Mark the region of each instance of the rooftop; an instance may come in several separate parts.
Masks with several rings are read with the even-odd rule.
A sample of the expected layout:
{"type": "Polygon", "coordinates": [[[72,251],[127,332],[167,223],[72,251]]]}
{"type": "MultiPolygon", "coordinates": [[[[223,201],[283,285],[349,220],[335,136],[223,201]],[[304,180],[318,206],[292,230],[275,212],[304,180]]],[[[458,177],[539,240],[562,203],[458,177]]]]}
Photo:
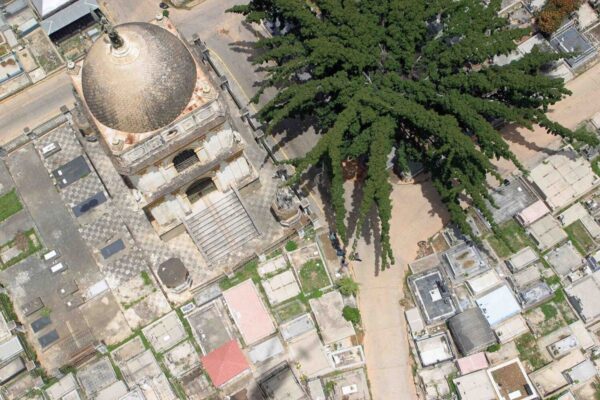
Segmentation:
{"type": "Polygon", "coordinates": [[[553,268],[558,275],[564,276],[583,264],[584,259],[581,255],[570,242],[566,242],[566,243],[552,250],[544,256],[546,260],[553,268]]]}
{"type": "Polygon", "coordinates": [[[528,178],[536,187],[540,191],[549,207],[553,210],[564,208],[573,202],[596,186],[598,182],[598,178],[592,170],[590,163],[583,158],[578,156],[573,150],[569,149],[550,156],[540,164],[531,170],[528,178]]]}
{"type": "Polygon", "coordinates": [[[538,260],[538,256],[536,252],[530,247],[525,247],[515,254],[509,258],[506,262],[512,272],[516,272],[530,265],[538,260]]]}
{"type": "Polygon", "coordinates": [[[546,204],[542,200],[538,200],[526,208],[522,210],[517,214],[516,218],[520,223],[522,225],[526,227],[538,220],[549,213],[550,213],[550,210],[546,204]]]}
{"type": "Polygon", "coordinates": [[[535,194],[530,191],[522,182],[519,177],[512,180],[507,184],[501,186],[493,190],[490,194],[497,207],[490,207],[495,222],[499,224],[510,220],[519,212],[533,203],[536,199],[535,194]]]}
{"type": "Polygon", "coordinates": [[[600,297],[600,285],[598,281],[598,271],[589,276],[585,277],[569,287],[565,289],[565,291],[572,305],[577,311],[584,322],[588,323],[600,316],[600,302],[597,301],[600,297]]]}
{"type": "Polygon", "coordinates": [[[485,352],[479,352],[466,357],[460,358],[456,360],[457,366],[461,374],[464,375],[487,368],[489,364],[485,355],[485,352]]]}
{"type": "Polygon", "coordinates": [[[495,270],[492,269],[490,270],[470,279],[467,280],[467,284],[475,296],[485,292],[490,289],[498,285],[502,282],[498,274],[495,270]]]}
{"type": "Polygon", "coordinates": [[[476,301],[484,316],[492,327],[509,318],[517,314],[522,310],[508,286],[505,284],[476,300],[476,301]]]}
{"type": "Polygon", "coordinates": [[[354,328],[351,322],[345,320],[342,316],[342,310],[344,306],[343,300],[339,291],[332,291],[318,298],[310,299],[309,303],[315,317],[320,330],[321,335],[325,344],[330,344],[349,337],[355,334],[354,328]]]}
{"type": "Polygon", "coordinates": [[[538,304],[549,298],[553,295],[553,291],[546,282],[539,281],[523,289],[519,292],[519,296],[521,300],[523,308],[528,308],[538,304]]]}
{"type": "Polygon", "coordinates": [[[475,372],[455,378],[454,382],[458,391],[461,400],[491,400],[497,398],[492,384],[485,370],[482,370],[475,372]]]}
{"type": "Polygon", "coordinates": [[[287,367],[277,371],[262,382],[260,385],[268,400],[306,400],[307,397],[294,374],[290,368],[287,367]]]}
{"type": "Polygon", "coordinates": [[[542,368],[537,370],[530,374],[530,376],[540,394],[545,397],[557,392],[566,387],[569,383],[564,372],[582,362],[587,358],[579,351],[572,351],[560,359],[556,360],[542,368]]]}
{"type": "Polygon", "coordinates": [[[216,387],[220,387],[224,385],[249,369],[249,365],[236,340],[231,341],[201,358],[204,368],[216,387]]]}
{"type": "Polygon", "coordinates": [[[578,30],[576,26],[572,25],[564,29],[563,27],[551,37],[550,42],[556,49],[558,51],[562,53],[576,53],[576,55],[566,59],[567,63],[574,69],[578,69],[591,60],[597,53],[597,51],[587,38],[578,30]]]}
{"type": "Polygon", "coordinates": [[[321,341],[317,332],[314,330],[301,336],[289,344],[289,352],[291,357],[299,366],[298,370],[306,377],[311,378],[327,374],[333,370],[333,368],[327,356],[326,350],[321,341]]]}
{"type": "Polygon", "coordinates": [[[502,399],[521,400],[532,400],[537,398],[537,394],[520,360],[514,359],[503,363],[488,370],[488,374],[498,397],[502,399]]]}
{"type": "Polygon", "coordinates": [[[494,329],[494,331],[502,344],[507,343],[520,336],[530,331],[525,319],[519,314],[512,317],[497,325],[494,329]]]}
{"type": "Polygon", "coordinates": [[[253,344],[262,339],[268,336],[275,331],[275,327],[271,318],[253,282],[249,279],[223,292],[223,296],[231,314],[244,340],[247,345],[253,344]]]}
{"type": "Polygon", "coordinates": [[[421,336],[425,333],[425,325],[420,313],[417,307],[412,308],[405,311],[405,315],[411,334],[415,338],[421,336]]]}
{"type": "Polygon", "coordinates": [[[171,258],[161,263],[157,270],[158,276],[162,282],[167,288],[174,289],[184,284],[189,276],[189,272],[183,263],[179,258],[171,258]]]}
{"type": "Polygon", "coordinates": [[[452,248],[445,252],[444,256],[450,267],[453,277],[458,280],[470,276],[472,276],[488,268],[488,267],[476,246],[470,246],[465,243],[452,248]]]}
{"type": "Polygon", "coordinates": [[[537,221],[529,226],[528,230],[534,240],[537,244],[540,250],[544,251],[569,238],[557,220],[550,215],[546,215],[546,216],[537,221]]]}
{"type": "Polygon", "coordinates": [[[143,334],[148,340],[156,351],[160,353],[174,346],[183,340],[187,335],[181,321],[174,310],[158,320],[142,329],[143,334]]]}
{"type": "Polygon", "coordinates": [[[456,315],[448,320],[448,325],[454,339],[456,345],[463,355],[468,355],[483,350],[492,344],[496,342],[496,338],[488,322],[480,309],[475,307],[466,310],[456,315]]]}
{"type": "Polygon", "coordinates": [[[444,333],[439,335],[433,336],[423,340],[419,340],[415,342],[419,356],[424,367],[430,366],[445,361],[450,360],[454,358],[448,336],[444,333]]]}
{"type": "Polygon", "coordinates": [[[264,341],[254,346],[248,351],[248,355],[252,363],[254,364],[263,362],[284,352],[284,349],[280,339],[276,336],[264,341]]]}
{"type": "Polygon", "coordinates": [[[436,321],[442,321],[455,314],[456,310],[450,289],[449,289],[440,269],[437,268],[418,275],[410,277],[410,282],[416,299],[422,311],[426,321],[429,324],[436,321]]]}
{"type": "Polygon", "coordinates": [[[290,321],[280,325],[279,330],[282,336],[286,341],[290,341],[297,337],[298,337],[307,332],[315,329],[315,325],[312,318],[311,318],[310,314],[304,314],[290,321]]]}

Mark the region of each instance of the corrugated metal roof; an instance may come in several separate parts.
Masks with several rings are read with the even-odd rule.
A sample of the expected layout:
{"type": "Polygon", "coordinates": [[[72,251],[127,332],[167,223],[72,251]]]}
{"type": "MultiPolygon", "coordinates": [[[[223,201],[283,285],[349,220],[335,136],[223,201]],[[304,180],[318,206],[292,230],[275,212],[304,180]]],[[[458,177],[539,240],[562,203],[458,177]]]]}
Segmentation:
{"type": "Polygon", "coordinates": [[[42,21],[41,25],[44,31],[49,35],[54,33],[98,9],[99,7],[96,0],[79,0],[73,4],[42,21]]]}

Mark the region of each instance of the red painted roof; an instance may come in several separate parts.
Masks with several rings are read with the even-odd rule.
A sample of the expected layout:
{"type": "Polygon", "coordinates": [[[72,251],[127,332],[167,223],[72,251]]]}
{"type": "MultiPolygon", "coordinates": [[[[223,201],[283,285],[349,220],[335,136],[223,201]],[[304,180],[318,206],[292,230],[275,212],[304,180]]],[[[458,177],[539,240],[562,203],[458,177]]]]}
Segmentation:
{"type": "Polygon", "coordinates": [[[216,387],[220,387],[240,374],[249,368],[249,365],[236,340],[231,341],[211,352],[201,359],[204,368],[216,387]]]}

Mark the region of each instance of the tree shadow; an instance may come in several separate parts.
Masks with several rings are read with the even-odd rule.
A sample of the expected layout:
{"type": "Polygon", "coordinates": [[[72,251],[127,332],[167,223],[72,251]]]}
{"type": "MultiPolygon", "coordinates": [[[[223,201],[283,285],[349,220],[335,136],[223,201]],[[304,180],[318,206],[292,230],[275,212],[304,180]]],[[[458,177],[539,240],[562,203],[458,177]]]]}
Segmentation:
{"type": "Polygon", "coordinates": [[[531,141],[526,138],[526,135],[523,134],[522,129],[518,129],[519,126],[511,124],[503,128],[500,132],[502,136],[506,141],[521,145],[528,149],[532,151],[541,152],[548,155],[552,155],[557,152],[546,147],[542,147],[531,141]]]}
{"type": "MultiPolygon", "coordinates": [[[[305,134],[316,134],[320,139],[321,135],[315,128],[317,122],[315,117],[307,117],[302,119],[296,118],[284,120],[276,126],[274,128],[272,132],[272,138],[275,143],[272,149],[275,153],[281,150],[296,139],[305,134]]],[[[311,150],[307,148],[306,151],[311,150]]],[[[317,144],[316,142],[311,145],[317,144]]]]}

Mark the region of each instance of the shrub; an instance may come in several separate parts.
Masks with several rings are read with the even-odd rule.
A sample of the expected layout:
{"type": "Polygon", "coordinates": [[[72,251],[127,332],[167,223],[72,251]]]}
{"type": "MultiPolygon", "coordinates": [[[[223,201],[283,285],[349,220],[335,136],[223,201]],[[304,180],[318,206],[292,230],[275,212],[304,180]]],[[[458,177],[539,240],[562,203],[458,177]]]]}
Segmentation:
{"type": "Polygon", "coordinates": [[[347,276],[342,278],[337,281],[337,287],[341,293],[345,296],[350,296],[350,295],[354,296],[358,294],[359,289],[359,285],[351,277],[347,276]]]}
{"type": "Polygon", "coordinates": [[[496,343],[491,345],[485,350],[490,353],[496,352],[500,350],[501,346],[499,343],[496,343]]]}
{"type": "Polygon", "coordinates": [[[285,245],[285,247],[286,251],[290,252],[296,250],[298,247],[297,243],[295,241],[291,240],[289,240],[285,245]]]}
{"type": "Polygon", "coordinates": [[[342,314],[344,318],[346,320],[351,322],[356,325],[359,324],[361,319],[360,312],[357,308],[351,307],[346,305],[343,309],[342,314]]]}

